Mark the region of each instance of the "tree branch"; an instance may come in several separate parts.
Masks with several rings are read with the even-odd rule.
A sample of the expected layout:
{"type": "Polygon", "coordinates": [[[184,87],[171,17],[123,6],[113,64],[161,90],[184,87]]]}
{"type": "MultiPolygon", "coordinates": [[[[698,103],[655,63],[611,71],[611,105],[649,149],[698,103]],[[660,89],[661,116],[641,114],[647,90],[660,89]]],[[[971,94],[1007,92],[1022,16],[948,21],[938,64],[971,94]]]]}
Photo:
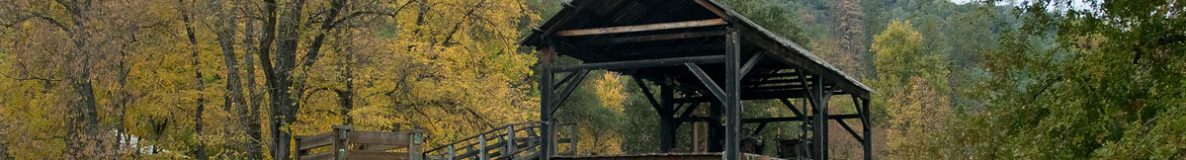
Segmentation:
{"type": "Polygon", "coordinates": [[[60,29],[63,31],[68,32],[73,31],[61,21],[54,18],[44,14],[35,12],[31,12],[25,11],[26,16],[21,16],[15,21],[9,24],[0,24],[2,26],[6,28],[10,28],[29,20],[41,20],[45,21],[49,23],[55,27],[60,29]]]}
{"type": "Polygon", "coordinates": [[[53,82],[62,81],[61,79],[55,78],[47,78],[41,77],[31,74],[28,70],[26,65],[22,62],[18,60],[17,64],[21,70],[23,77],[14,77],[0,71],[0,75],[5,76],[3,77],[19,81],[33,80],[37,80],[49,82],[53,82]]]}
{"type": "Polygon", "coordinates": [[[1054,77],[1046,81],[1046,84],[1030,98],[1030,102],[1036,101],[1037,97],[1038,98],[1052,86],[1061,81],[1062,81],[1063,77],[1061,76],[1056,76],[1058,77],[1054,77]]]}
{"type": "Polygon", "coordinates": [[[374,11],[360,11],[351,13],[339,19],[333,21],[331,28],[336,28],[340,24],[344,23],[346,21],[360,16],[367,15],[379,15],[394,18],[404,9],[411,5],[414,1],[407,1],[402,5],[394,10],[390,12],[374,11]]]}
{"type": "Polygon", "coordinates": [[[335,91],[338,89],[334,89],[329,87],[320,87],[312,90],[307,90],[303,93],[301,93],[302,95],[302,103],[304,104],[308,104],[308,101],[312,95],[316,94],[317,92],[326,91],[335,91]]]}
{"type": "Polygon", "coordinates": [[[471,108],[465,107],[464,110],[466,110],[468,113],[477,118],[477,120],[488,127],[493,128],[494,126],[488,119],[479,114],[471,108]]]}
{"type": "Polygon", "coordinates": [[[398,11],[389,13],[377,11],[360,11],[358,12],[354,12],[340,19],[338,19],[332,22],[331,28],[335,28],[338,26],[337,25],[341,24],[350,19],[351,19],[364,15],[379,15],[393,18],[398,15],[398,11]]]}
{"type": "Polygon", "coordinates": [[[440,44],[445,45],[446,45],[450,43],[453,39],[453,35],[457,33],[459,30],[461,25],[463,25],[468,19],[470,17],[474,14],[477,9],[483,8],[485,1],[486,0],[480,0],[471,8],[467,11],[465,15],[461,18],[462,20],[457,22],[452,28],[450,32],[446,35],[445,40],[440,44]]]}
{"type": "Polygon", "coordinates": [[[333,25],[333,20],[339,15],[341,10],[345,7],[346,0],[334,0],[331,5],[332,5],[329,12],[329,15],[325,17],[318,34],[314,39],[304,57],[304,61],[302,65],[301,64],[302,69],[307,70],[307,68],[314,64],[319,56],[320,49],[323,45],[325,37],[328,32],[333,29],[334,23],[333,25]]]}

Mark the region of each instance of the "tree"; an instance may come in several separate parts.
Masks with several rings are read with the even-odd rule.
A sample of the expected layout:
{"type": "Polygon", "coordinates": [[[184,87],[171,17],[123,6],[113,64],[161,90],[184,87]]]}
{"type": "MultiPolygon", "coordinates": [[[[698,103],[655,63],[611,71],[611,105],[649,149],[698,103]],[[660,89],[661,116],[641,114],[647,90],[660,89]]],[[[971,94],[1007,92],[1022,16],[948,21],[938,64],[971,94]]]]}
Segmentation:
{"type": "MultiPolygon", "coordinates": [[[[246,134],[246,139],[242,140],[241,147],[245,150],[247,159],[262,159],[262,154],[259,144],[260,139],[259,130],[259,123],[258,98],[252,97],[252,103],[248,103],[248,98],[244,91],[244,83],[248,83],[248,88],[251,92],[255,92],[254,67],[253,60],[250,55],[243,54],[244,59],[248,62],[246,65],[248,74],[241,74],[239,69],[240,65],[237,59],[237,54],[235,37],[237,33],[239,23],[237,19],[245,14],[241,12],[234,12],[234,10],[248,10],[247,5],[242,2],[230,3],[226,1],[214,1],[207,4],[216,17],[212,27],[215,33],[218,44],[221,50],[225,68],[226,81],[224,95],[224,111],[230,113],[233,108],[237,115],[237,119],[239,130],[246,134]],[[239,76],[246,76],[248,81],[244,82],[239,76]]],[[[247,33],[243,36],[252,38],[244,38],[243,45],[250,46],[253,41],[253,33],[247,33]]],[[[246,28],[253,29],[253,24],[248,24],[246,28]]],[[[246,49],[246,51],[251,51],[251,49],[246,49]]]]}
{"type": "Polygon", "coordinates": [[[865,56],[866,48],[863,18],[861,5],[855,0],[842,0],[834,2],[832,11],[836,12],[837,20],[836,28],[840,41],[839,45],[843,50],[843,56],[846,60],[842,61],[841,67],[846,68],[847,73],[852,73],[861,78],[868,74],[868,70],[867,63],[865,56]]]}
{"type": "MultiPolygon", "coordinates": [[[[185,4],[184,0],[178,0],[178,4],[187,38],[189,43],[191,55],[191,65],[194,75],[194,81],[196,85],[195,90],[198,90],[199,95],[205,87],[205,82],[202,75],[200,66],[201,62],[199,54],[199,48],[193,25],[192,17],[191,13],[194,11],[188,11],[182,8],[195,8],[192,4],[188,5],[185,4]]],[[[203,115],[205,107],[205,97],[203,96],[198,96],[196,100],[196,108],[193,114],[194,134],[200,138],[203,134],[203,115]]],[[[198,140],[193,154],[196,159],[201,160],[209,159],[205,150],[206,146],[202,140],[198,140]]]]}
{"type": "MultiPolygon", "coordinates": [[[[895,20],[890,22],[886,30],[874,37],[874,43],[872,49],[874,53],[877,72],[885,75],[879,74],[878,80],[884,80],[890,84],[901,84],[910,83],[910,77],[920,76],[936,69],[935,63],[924,63],[927,62],[938,62],[937,55],[933,55],[925,51],[922,35],[913,29],[909,21],[901,21],[895,20]],[[917,60],[930,60],[918,63],[917,60]]],[[[887,93],[894,93],[903,89],[899,87],[887,93]]]]}
{"type": "MultiPolygon", "coordinates": [[[[469,134],[497,125],[526,121],[533,117],[530,106],[536,106],[530,65],[535,61],[530,54],[519,54],[515,41],[538,17],[525,6],[526,1],[465,0],[447,1],[380,1],[376,0],[292,1],[48,1],[4,0],[0,4],[0,54],[0,115],[3,158],[31,159],[69,155],[66,159],[145,158],[154,159],[247,157],[251,159],[267,158],[260,153],[262,148],[274,149],[277,160],[287,158],[286,147],[275,145],[260,145],[258,141],[288,141],[281,135],[324,132],[330,124],[351,123],[367,129],[391,129],[403,125],[425,128],[439,135],[459,132],[469,134]],[[279,123],[259,124],[261,114],[279,123]],[[258,87],[256,77],[263,75],[265,87],[258,87]],[[261,110],[258,105],[266,103],[273,107],[261,110]],[[330,114],[318,113],[323,110],[335,110],[330,114]],[[327,99],[338,103],[319,103],[327,99]],[[222,105],[221,109],[206,109],[222,105]]],[[[428,139],[433,143],[447,142],[457,137],[440,136],[428,139]]]]}
{"type": "Polygon", "coordinates": [[[1002,50],[991,54],[984,63],[990,70],[993,78],[988,82],[988,94],[992,95],[987,112],[975,116],[973,120],[987,128],[977,131],[987,139],[975,144],[983,157],[1060,159],[1077,159],[1096,158],[1105,159],[1128,158],[1169,159],[1186,156],[1181,143],[1175,143],[1184,131],[1181,104],[1186,96],[1181,89],[1185,85],[1182,59],[1186,50],[1182,31],[1186,22],[1180,14],[1183,9],[1179,2],[1167,1],[1141,2],[1092,0],[1080,2],[1039,1],[1019,6],[1016,16],[1025,21],[1021,25],[1007,28],[1009,32],[1002,35],[1001,46],[1002,50]]]}
{"type": "Polygon", "coordinates": [[[272,157],[276,159],[287,159],[290,155],[291,130],[282,129],[296,121],[302,94],[306,88],[304,79],[294,76],[293,72],[298,69],[306,69],[315,63],[320,56],[321,50],[329,31],[334,30],[342,22],[363,14],[378,15],[394,15],[395,13],[379,11],[360,11],[343,14],[342,10],[349,4],[346,0],[334,0],[326,4],[308,4],[303,0],[297,0],[281,4],[274,0],[266,0],[262,3],[265,9],[260,13],[263,20],[263,35],[256,52],[264,72],[266,84],[268,91],[271,116],[269,124],[271,136],[272,157]],[[326,13],[318,20],[320,26],[315,30],[299,30],[306,18],[314,18],[304,16],[307,8],[318,9],[315,7],[325,7],[312,13],[326,13]],[[302,39],[302,35],[306,32],[313,34],[312,42],[307,45],[307,51],[301,54],[304,61],[297,62],[297,55],[298,46],[302,39]]]}
{"type": "MultiPolygon", "coordinates": [[[[355,108],[352,103],[338,103],[350,108],[343,119],[366,119],[367,123],[355,123],[364,126],[392,127],[397,124],[410,124],[428,129],[430,133],[471,133],[499,124],[527,120],[527,113],[519,110],[537,101],[525,97],[531,86],[522,78],[531,73],[529,66],[533,60],[527,55],[513,54],[517,47],[513,42],[519,34],[516,30],[521,18],[536,19],[526,8],[523,1],[464,0],[452,1],[350,1],[339,0],[326,3],[297,1],[280,4],[274,1],[264,1],[263,32],[257,54],[261,61],[270,98],[271,121],[268,125],[272,136],[273,157],[284,157],[289,154],[286,147],[292,133],[313,131],[303,129],[326,128],[294,123],[304,114],[325,109],[321,107],[304,109],[300,106],[310,106],[322,91],[335,91],[339,102],[352,102],[353,94],[364,95],[368,105],[355,108]],[[397,34],[388,39],[379,39],[390,42],[387,52],[359,51],[357,64],[351,61],[356,54],[348,49],[350,37],[334,37],[360,31],[346,28],[354,24],[354,19],[372,17],[391,18],[397,34]],[[318,67],[325,56],[341,56],[347,63],[325,65],[347,67],[336,74],[323,74],[326,68],[318,67]],[[353,91],[354,77],[345,71],[354,72],[354,68],[369,75],[357,81],[370,85],[367,89],[353,91]],[[338,83],[323,83],[318,78],[346,77],[338,83]],[[314,21],[313,30],[303,30],[301,26],[314,21]],[[331,44],[345,46],[341,49],[327,50],[331,44]],[[423,6],[418,10],[404,10],[410,6],[423,6]],[[391,109],[398,109],[400,114],[391,114],[391,109]],[[520,9],[508,13],[503,9],[520,9]],[[486,113],[521,113],[517,114],[490,114],[486,113]],[[348,53],[330,53],[335,50],[348,53]],[[319,13],[307,16],[303,13],[319,13]],[[402,118],[391,118],[396,115],[402,118]]],[[[429,142],[443,142],[457,137],[430,137],[429,142]]],[[[318,121],[319,124],[336,121],[318,121]]],[[[307,115],[311,118],[323,115],[307,115]]]]}
{"type": "Polygon", "coordinates": [[[889,117],[888,122],[885,127],[887,150],[886,157],[892,159],[911,159],[923,157],[938,159],[952,159],[953,154],[946,143],[952,138],[944,132],[950,131],[949,127],[954,113],[948,96],[944,96],[946,82],[947,72],[942,54],[927,51],[922,34],[913,29],[909,21],[892,20],[886,30],[874,37],[873,51],[878,78],[874,83],[874,87],[878,90],[874,104],[885,108],[889,117]]]}
{"type": "Polygon", "coordinates": [[[47,18],[52,23],[64,30],[70,37],[74,50],[67,62],[71,62],[64,75],[70,75],[67,80],[75,93],[76,98],[72,98],[67,107],[70,114],[67,118],[68,153],[73,153],[71,157],[81,159],[91,157],[97,157],[97,152],[103,144],[99,138],[98,119],[96,103],[91,75],[90,61],[94,55],[90,50],[94,45],[91,41],[91,34],[88,27],[92,23],[91,19],[99,18],[92,11],[94,4],[90,1],[69,2],[57,1],[57,5],[61,5],[71,21],[64,21],[47,18]]]}
{"type": "MultiPolygon", "coordinates": [[[[134,42],[137,29],[149,28],[143,24],[144,20],[126,15],[140,13],[145,10],[127,9],[128,7],[149,2],[115,1],[51,1],[39,2],[9,0],[3,2],[6,15],[0,22],[0,27],[17,31],[49,35],[44,39],[37,39],[28,43],[15,44],[12,46],[28,49],[39,49],[32,55],[18,55],[17,59],[37,60],[46,64],[38,64],[36,68],[30,69],[27,61],[19,60],[13,65],[18,67],[16,76],[5,76],[17,81],[40,81],[47,93],[58,94],[65,101],[61,103],[45,104],[51,106],[64,105],[65,132],[64,139],[68,157],[75,158],[98,158],[111,157],[113,153],[107,152],[111,144],[106,129],[110,128],[101,123],[101,110],[115,109],[123,110],[122,100],[116,100],[115,107],[106,107],[109,101],[98,100],[108,95],[107,84],[120,84],[125,77],[126,63],[96,63],[109,60],[122,62],[128,48],[127,44],[134,42]],[[59,94],[57,87],[60,83],[68,87],[69,94],[59,94]]],[[[123,115],[117,114],[117,118],[122,119],[123,115]]]]}

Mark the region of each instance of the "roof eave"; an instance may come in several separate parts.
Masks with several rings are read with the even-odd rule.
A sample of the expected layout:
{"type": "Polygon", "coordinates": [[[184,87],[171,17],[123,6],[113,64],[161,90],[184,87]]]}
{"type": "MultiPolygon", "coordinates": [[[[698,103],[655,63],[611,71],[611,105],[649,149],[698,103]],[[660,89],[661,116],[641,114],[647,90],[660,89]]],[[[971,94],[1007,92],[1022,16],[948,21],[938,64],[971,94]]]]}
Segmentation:
{"type": "Polygon", "coordinates": [[[741,25],[744,25],[757,31],[778,43],[783,47],[791,50],[818,64],[832,72],[836,73],[846,81],[859,89],[862,93],[849,93],[852,94],[858,94],[859,97],[868,97],[873,90],[845,73],[837,69],[828,63],[815,56],[809,51],[805,49],[795,42],[786,39],[775,34],[742,15],[727,7],[713,0],[706,0],[715,7],[724,11],[732,18],[741,25]]]}

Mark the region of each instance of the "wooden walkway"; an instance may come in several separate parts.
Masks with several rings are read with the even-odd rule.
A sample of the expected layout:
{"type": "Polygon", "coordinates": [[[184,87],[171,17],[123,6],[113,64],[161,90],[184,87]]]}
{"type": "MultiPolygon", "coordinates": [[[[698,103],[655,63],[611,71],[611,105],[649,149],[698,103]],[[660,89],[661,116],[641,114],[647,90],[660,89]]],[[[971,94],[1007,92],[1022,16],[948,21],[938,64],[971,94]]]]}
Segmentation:
{"type": "MultiPolygon", "coordinates": [[[[396,131],[388,132],[366,131],[354,131],[351,126],[334,126],[333,131],[316,135],[295,137],[297,149],[296,160],[526,160],[537,159],[541,153],[540,144],[540,122],[527,122],[507,125],[428,150],[422,150],[424,139],[423,130],[396,131]]],[[[572,155],[576,153],[575,125],[569,124],[561,124],[563,135],[568,135],[559,139],[558,143],[569,146],[567,151],[559,155],[572,155]]]]}
{"type": "Polygon", "coordinates": [[[332,132],[309,136],[298,136],[295,138],[297,147],[296,160],[341,160],[345,159],[358,160],[417,160],[422,159],[420,152],[423,141],[423,130],[418,130],[387,132],[363,131],[355,131],[349,126],[334,126],[332,132]]]}
{"type": "MultiPolygon", "coordinates": [[[[508,125],[481,133],[477,135],[465,138],[461,140],[425,151],[423,157],[430,160],[457,160],[462,159],[485,160],[522,160],[537,159],[541,151],[539,147],[541,138],[539,122],[529,122],[508,125]]],[[[570,155],[575,153],[576,143],[574,128],[572,124],[561,125],[563,129],[569,136],[562,137],[558,143],[562,144],[566,144],[571,147],[566,154],[570,155]]]]}

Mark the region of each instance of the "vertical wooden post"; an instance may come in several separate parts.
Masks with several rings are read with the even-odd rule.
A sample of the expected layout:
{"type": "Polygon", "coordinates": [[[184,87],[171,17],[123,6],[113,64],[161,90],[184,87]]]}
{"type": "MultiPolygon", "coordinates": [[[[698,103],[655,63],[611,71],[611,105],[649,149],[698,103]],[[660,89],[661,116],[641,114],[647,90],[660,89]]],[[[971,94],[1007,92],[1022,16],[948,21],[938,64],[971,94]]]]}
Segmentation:
{"type": "MultiPolygon", "coordinates": [[[[796,159],[807,159],[811,157],[811,153],[815,153],[812,149],[814,144],[807,136],[814,133],[814,121],[810,120],[808,115],[814,115],[815,111],[814,106],[816,104],[807,104],[813,102],[811,94],[807,94],[808,96],[800,99],[800,106],[803,106],[804,116],[802,116],[800,122],[802,134],[800,137],[799,142],[800,145],[796,148],[796,159]]],[[[806,78],[805,74],[800,74],[802,84],[806,86],[807,84],[806,78]]],[[[796,69],[796,72],[804,72],[800,69],[796,69]]],[[[811,136],[814,138],[814,135],[811,136]]]]}
{"type": "Polygon", "coordinates": [[[576,155],[577,151],[578,141],[579,134],[576,129],[575,124],[573,125],[569,125],[565,128],[569,134],[568,138],[570,147],[569,146],[570,153],[569,151],[568,155],[576,155]]]}
{"type": "Polygon", "coordinates": [[[515,157],[515,153],[517,153],[517,147],[515,131],[514,125],[508,125],[507,128],[506,143],[506,147],[505,152],[507,152],[502,155],[508,159],[514,159],[515,157]]]}
{"type": "Polygon", "coordinates": [[[727,27],[726,44],[726,60],[725,64],[726,84],[726,100],[724,100],[726,111],[726,150],[724,155],[726,160],[737,160],[741,159],[740,148],[740,135],[741,131],[740,114],[742,108],[740,100],[740,96],[739,65],[741,48],[740,43],[740,35],[737,26],[727,27]]]}
{"type": "Polygon", "coordinates": [[[696,123],[694,122],[690,124],[692,127],[692,136],[693,152],[706,152],[706,149],[705,145],[700,142],[706,139],[704,131],[705,133],[706,131],[703,126],[703,123],[696,123]]]}
{"type": "Polygon", "coordinates": [[[674,117],[674,105],[673,101],[674,97],[674,90],[670,79],[666,79],[667,75],[664,75],[665,79],[660,83],[660,94],[661,106],[657,107],[660,120],[660,152],[667,153],[671,151],[675,146],[676,140],[675,131],[676,129],[674,117]]]}
{"type": "MultiPolygon", "coordinates": [[[[537,126],[533,126],[531,127],[525,128],[527,139],[525,146],[537,146],[537,140],[539,137],[536,131],[537,126]]],[[[534,147],[537,149],[540,147],[534,147]]],[[[529,149],[531,148],[526,148],[529,149]]]]}
{"type": "Polygon", "coordinates": [[[870,102],[868,99],[860,99],[861,103],[858,104],[861,109],[857,111],[863,112],[861,119],[862,125],[864,126],[862,144],[863,149],[864,153],[864,160],[873,160],[872,151],[872,139],[873,137],[871,132],[872,128],[870,119],[871,115],[869,108],[870,102]]]}
{"type": "Polygon", "coordinates": [[[478,137],[479,145],[478,144],[478,149],[479,153],[478,156],[480,160],[487,160],[489,159],[486,148],[487,146],[486,137],[484,134],[480,134],[478,137]]]}
{"type": "Polygon", "coordinates": [[[297,138],[294,138],[295,142],[295,146],[297,146],[297,149],[294,158],[296,160],[301,160],[301,157],[308,154],[307,150],[302,150],[300,149],[302,145],[303,138],[299,137],[295,137],[297,138]]]}
{"type": "Polygon", "coordinates": [[[816,111],[814,128],[816,132],[815,139],[816,153],[819,156],[814,158],[824,160],[828,159],[828,132],[829,125],[828,121],[829,109],[828,104],[829,98],[831,94],[830,91],[825,90],[824,79],[823,77],[816,75],[815,81],[812,85],[812,91],[815,99],[814,104],[816,111]]]}
{"type": "Polygon", "coordinates": [[[351,128],[350,126],[337,125],[333,127],[333,143],[332,141],[333,148],[332,152],[336,155],[334,156],[336,160],[345,160],[347,152],[348,135],[351,128]]]}
{"type": "Polygon", "coordinates": [[[710,119],[706,122],[705,122],[708,129],[708,133],[707,144],[708,152],[720,152],[724,151],[723,144],[722,144],[724,137],[723,132],[724,128],[721,123],[722,117],[723,105],[720,100],[714,100],[710,102],[709,113],[710,119]]]}
{"type": "MultiPolygon", "coordinates": [[[[802,68],[796,68],[796,73],[797,73],[801,84],[805,85],[804,94],[807,95],[805,98],[805,103],[810,103],[811,109],[808,113],[812,115],[812,119],[810,122],[812,137],[811,141],[806,144],[810,144],[810,146],[803,146],[809,151],[804,155],[810,159],[821,159],[821,153],[826,153],[826,151],[822,151],[823,147],[820,147],[821,137],[827,133],[820,129],[826,127],[826,114],[822,115],[820,113],[821,108],[820,103],[821,99],[822,85],[819,76],[815,75],[810,75],[812,77],[819,81],[808,81],[809,76],[802,68]]],[[[808,123],[808,121],[804,121],[803,123],[808,123]]]]}
{"type": "Polygon", "coordinates": [[[423,133],[419,130],[414,130],[408,133],[411,138],[410,141],[408,148],[408,152],[409,158],[411,160],[420,160],[422,159],[422,155],[421,146],[423,142],[423,133]]]}
{"type": "Polygon", "coordinates": [[[540,113],[541,143],[539,147],[539,160],[549,160],[554,151],[554,131],[552,122],[554,118],[552,114],[553,105],[553,85],[552,60],[556,54],[555,48],[549,46],[542,49],[539,55],[538,62],[540,78],[539,85],[541,97],[541,102],[540,113]]]}
{"type": "Polygon", "coordinates": [[[449,160],[454,160],[456,156],[456,150],[454,146],[455,145],[449,145],[448,148],[447,153],[448,155],[446,159],[449,160]]]}

